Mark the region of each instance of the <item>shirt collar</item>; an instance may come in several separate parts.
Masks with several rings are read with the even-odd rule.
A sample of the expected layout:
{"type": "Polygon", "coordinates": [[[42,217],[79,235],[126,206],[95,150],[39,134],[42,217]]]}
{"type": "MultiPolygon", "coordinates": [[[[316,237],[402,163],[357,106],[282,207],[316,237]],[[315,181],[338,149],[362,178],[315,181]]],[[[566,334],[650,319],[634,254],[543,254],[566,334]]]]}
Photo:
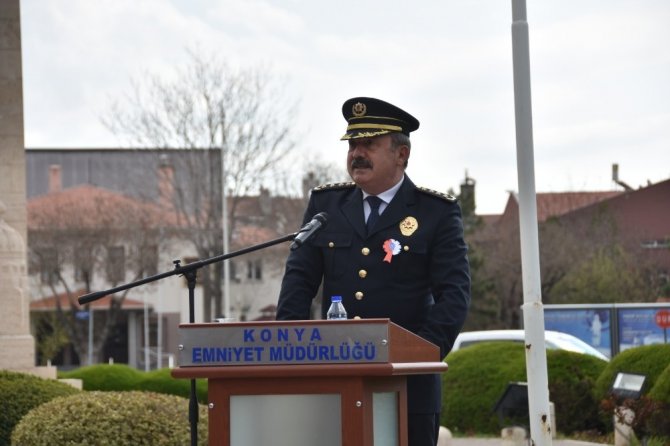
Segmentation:
{"type": "MultiPolygon", "coordinates": [[[[397,192],[400,188],[405,178],[404,174],[399,182],[389,189],[377,195],[377,196],[387,204],[391,202],[397,192]]],[[[364,200],[371,195],[362,190],[364,200]]]]}

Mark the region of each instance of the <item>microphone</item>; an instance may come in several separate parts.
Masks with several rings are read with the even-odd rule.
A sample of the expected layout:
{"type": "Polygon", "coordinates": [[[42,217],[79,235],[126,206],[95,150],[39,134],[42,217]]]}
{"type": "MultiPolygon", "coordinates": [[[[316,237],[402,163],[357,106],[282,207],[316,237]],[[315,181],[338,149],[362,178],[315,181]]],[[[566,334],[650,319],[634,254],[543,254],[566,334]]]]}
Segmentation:
{"type": "Polygon", "coordinates": [[[326,212],[320,212],[314,216],[312,220],[301,228],[290,247],[292,251],[297,249],[301,246],[307,241],[312,238],[314,234],[326,226],[328,216],[326,212]]]}

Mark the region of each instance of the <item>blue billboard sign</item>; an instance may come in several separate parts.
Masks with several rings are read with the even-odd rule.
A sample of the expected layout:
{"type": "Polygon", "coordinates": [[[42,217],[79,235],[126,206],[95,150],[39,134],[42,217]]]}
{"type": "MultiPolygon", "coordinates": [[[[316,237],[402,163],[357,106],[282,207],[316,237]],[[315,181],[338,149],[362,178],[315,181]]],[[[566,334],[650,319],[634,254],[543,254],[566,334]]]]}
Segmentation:
{"type": "Polygon", "coordinates": [[[545,329],[548,330],[558,331],[570,334],[578,338],[597,349],[608,357],[612,357],[612,345],[613,341],[612,337],[611,310],[607,308],[593,308],[579,308],[545,309],[545,329]]]}
{"type": "Polygon", "coordinates": [[[638,346],[662,343],[668,343],[668,337],[666,320],[670,312],[670,304],[664,303],[640,303],[638,304],[602,304],[548,305],[544,306],[545,324],[545,329],[563,332],[574,336],[589,344],[609,357],[626,349],[638,346]]]}
{"type": "Polygon", "coordinates": [[[656,322],[656,313],[660,310],[657,308],[617,308],[619,325],[618,329],[619,347],[620,351],[633,347],[644,345],[658,344],[667,342],[664,331],[656,322]]]}

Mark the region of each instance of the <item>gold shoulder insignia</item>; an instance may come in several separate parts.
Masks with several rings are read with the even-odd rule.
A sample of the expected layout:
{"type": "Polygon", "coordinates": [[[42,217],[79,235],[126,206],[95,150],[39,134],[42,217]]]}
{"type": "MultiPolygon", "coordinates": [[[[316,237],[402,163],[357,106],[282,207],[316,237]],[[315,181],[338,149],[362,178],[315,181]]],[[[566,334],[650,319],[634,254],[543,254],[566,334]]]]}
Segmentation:
{"type": "Polygon", "coordinates": [[[456,202],[457,198],[449,194],[444,193],[431,189],[423,187],[418,187],[419,190],[424,193],[441,198],[450,202],[456,202]]]}
{"type": "Polygon", "coordinates": [[[320,185],[312,189],[312,192],[317,192],[342,189],[351,188],[355,186],[355,182],[343,182],[339,183],[331,183],[320,185]]]}

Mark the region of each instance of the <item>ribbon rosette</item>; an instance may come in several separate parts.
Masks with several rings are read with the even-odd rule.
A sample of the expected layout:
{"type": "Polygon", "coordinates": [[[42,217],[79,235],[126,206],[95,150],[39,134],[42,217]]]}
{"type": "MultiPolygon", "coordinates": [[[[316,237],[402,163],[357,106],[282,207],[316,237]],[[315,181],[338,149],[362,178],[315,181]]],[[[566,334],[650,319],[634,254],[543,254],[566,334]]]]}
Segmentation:
{"type": "Polygon", "coordinates": [[[383,261],[391,264],[392,256],[397,255],[401,250],[401,244],[397,240],[393,239],[387,239],[383,244],[383,249],[386,254],[383,261]]]}

